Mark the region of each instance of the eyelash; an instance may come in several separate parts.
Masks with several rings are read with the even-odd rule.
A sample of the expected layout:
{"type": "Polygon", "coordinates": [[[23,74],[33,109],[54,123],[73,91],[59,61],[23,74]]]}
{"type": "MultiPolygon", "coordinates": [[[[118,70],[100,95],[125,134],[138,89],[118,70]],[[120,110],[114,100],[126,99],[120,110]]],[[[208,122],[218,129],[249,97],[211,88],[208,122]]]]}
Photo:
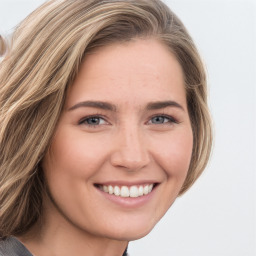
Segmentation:
{"type": "MultiPolygon", "coordinates": [[[[174,124],[178,124],[179,122],[174,117],[164,114],[158,114],[153,116],[152,116],[148,122],[146,123],[148,123],[153,120],[151,119],[158,118],[163,118],[168,120],[169,121],[158,124],[155,124],[151,122],[151,124],[156,125],[164,125],[169,124],[167,125],[174,124]]],[[[91,119],[101,119],[105,121],[103,122],[107,122],[105,117],[104,116],[95,114],[96,115],[91,115],[81,119],[78,124],[81,125],[85,125],[89,127],[93,127],[95,128],[101,124],[92,124],[86,123],[91,119]]]]}

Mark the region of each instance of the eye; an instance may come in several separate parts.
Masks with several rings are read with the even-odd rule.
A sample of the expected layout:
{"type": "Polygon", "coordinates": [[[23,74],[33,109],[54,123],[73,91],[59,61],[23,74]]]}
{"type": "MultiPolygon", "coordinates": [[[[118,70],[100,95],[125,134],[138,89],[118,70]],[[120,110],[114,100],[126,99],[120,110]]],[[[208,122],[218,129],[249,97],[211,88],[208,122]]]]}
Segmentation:
{"type": "Polygon", "coordinates": [[[107,123],[104,118],[103,118],[99,116],[91,116],[84,118],[80,121],[79,120],[79,125],[95,126],[97,126],[107,124],[107,123]]]}
{"type": "Polygon", "coordinates": [[[173,117],[164,115],[157,115],[159,116],[155,116],[150,119],[149,123],[152,124],[157,124],[155,125],[162,124],[173,123],[177,123],[177,122],[173,117]]]}

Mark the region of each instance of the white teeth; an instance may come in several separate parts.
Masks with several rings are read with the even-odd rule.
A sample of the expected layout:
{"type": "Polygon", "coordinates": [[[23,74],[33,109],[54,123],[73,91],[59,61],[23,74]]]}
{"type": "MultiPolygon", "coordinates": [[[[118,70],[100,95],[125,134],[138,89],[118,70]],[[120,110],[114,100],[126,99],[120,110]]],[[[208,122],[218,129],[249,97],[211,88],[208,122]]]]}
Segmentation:
{"type": "Polygon", "coordinates": [[[110,184],[108,187],[108,192],[109,194],[113,194],[114,192],[114,190],[112,186],[110,184]]]}
{"type": "Polygon", "coordinates": [[[144,188],[144,195],[147,195],[149,192],[149,186],[147,184],[144,188]]]}
{"type": "Polygon", "coordinates": [[[129,197],[136,198],[145,195],[149,194],[153,189],[153,184],[149,184],[151,185],[142,185],[138,186],[134,185],[130,187],[126,186],[122,186],[120,187],[116,185],[117,186],[107,185],[109,186],[103,185],[105,186],[99,186],[100,189],[105,192],[110,194],[114,194],[116,196],[120,196],[125,198],[129,197]]]}
{"type": "MultiPolygon", "coordinates": [[[[141,196],[145,193],[144,192],[143,186],[139,186],[139,196],[141,196]]],[[[153,188],[153,185],[152,186],[153,188]]]]}
{"type": "Polygon", "coordinates": [[[121,189],[121,194],[120,192],[121,197],[129,197],[130,193],[129,194],[129,190],[127,186],[122,186],[121,189]]]}
{"type": "Polygon", "coordinates": [[[131,186],[130,189],[130,197],[138,197],[139,195],[139,191],[137,187],[138,186],[131,186]]]}
{"type": "Polygon", "coordinates": [[[121,191],[120,192],[120,188],[117,186],[115,186],[114,189],[114,194],[117,196],[119,196],[121,191]]]}

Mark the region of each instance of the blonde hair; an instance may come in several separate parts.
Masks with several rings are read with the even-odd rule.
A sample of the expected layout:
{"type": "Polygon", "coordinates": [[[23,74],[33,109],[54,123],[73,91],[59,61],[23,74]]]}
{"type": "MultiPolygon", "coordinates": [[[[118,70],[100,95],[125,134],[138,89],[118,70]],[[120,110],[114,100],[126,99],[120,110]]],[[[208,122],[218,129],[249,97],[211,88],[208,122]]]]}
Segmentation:
{"type": "Polygon", "coordinates": [[[15,30],[9,49],[4,46],[2,38],[0,44],[2,53],[7,51],[0,65],[0,198],[0,238],[24,234],[40,218],[42,207],[42,199],[45,188],[43,173],[40,167],[40,163],[50,143],[64,103],[67,89],[72,83],[78,72],[83,59],[88,52],[111,43],[126,41],[139,37],[144,38],[153,37],[165,44],[175,55],[183,69],[189,113],[191,121],[194,139],[193,152],[189,171],[180,193],[184,193],[195,181],[203,171],[210,155],[212,138],[210,118],[207,105],[206,78],[204,67],[192,39],[181,22],[169,8],[159,0],[53,0],[45,3],[26,18],[15,30]]]}

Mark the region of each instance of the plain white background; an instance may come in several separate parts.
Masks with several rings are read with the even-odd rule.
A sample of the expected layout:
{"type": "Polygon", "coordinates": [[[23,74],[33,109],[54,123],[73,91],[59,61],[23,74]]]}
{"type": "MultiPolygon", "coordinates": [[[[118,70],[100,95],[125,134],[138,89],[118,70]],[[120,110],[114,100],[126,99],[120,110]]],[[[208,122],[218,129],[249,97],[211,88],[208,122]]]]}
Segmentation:
{"type": "MultiPolygon", "coordinates": [[[[210,106],[214,122],[215,136],[214,149],[209,166],[191,190],[177,200],[165,216],[149,235],[142,239],[130,243],[129,252],[131,256],[153,256],[157,255],[182,256],[256,256],[256,250],[256,143],[256,27],[256,5],[254,0],[248,0],[164,0],[181,19],[189,30],[197,45],[208,70],[210,98],[210,106]]],[[[13,27],[35,8],[44,1],[40,0],[0,0],[0,33],[7,35],[11,32],[13,27]]]]}

